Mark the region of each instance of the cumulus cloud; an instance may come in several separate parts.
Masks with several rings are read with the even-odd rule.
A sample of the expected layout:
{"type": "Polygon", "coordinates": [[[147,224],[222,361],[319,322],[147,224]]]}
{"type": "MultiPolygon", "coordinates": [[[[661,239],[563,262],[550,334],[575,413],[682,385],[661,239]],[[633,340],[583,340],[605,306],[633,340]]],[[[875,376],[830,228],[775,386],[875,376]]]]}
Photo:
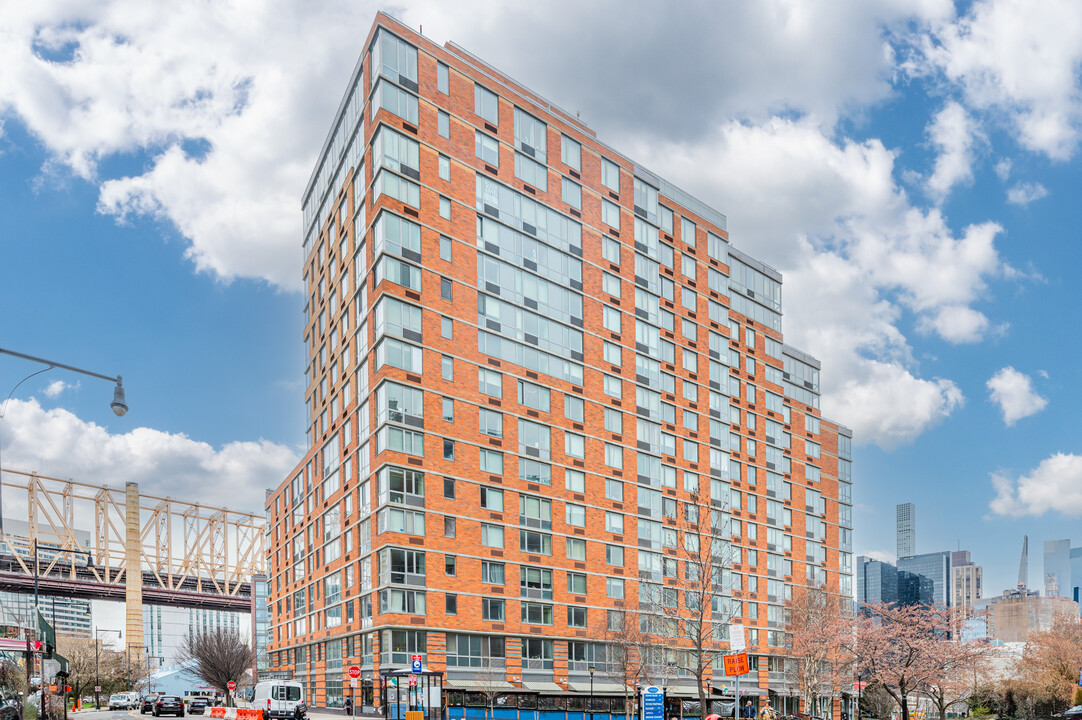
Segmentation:
{"type": "Polygon", "coordinates": [[[873,551],[868,551],[862,554],[872,560],[893,564],[898,560],[896,554],[885,551],[871,550],[873,551]]]}
{"type": "Polygon", "coordinates": [[[36,400],[12,399],[9,403],[3,436],[3,459],[5,470],[17,469],[53,477],[70,477],[82,482],[123,487],[125,482],[138,482],[142,491],[163,496],[176,495],[182,490],[186,498],[222,497],[222,488],[228,488],[228,496],[221,502],[233,508],[258,512],[263,506],[265,488],[277,486],[299,460],[297,450],[264,440],[231,442],[219,448],[193,440],[185,435],[167,433],[147,428],[138,428],[118,435],[97,424],[85,421],[65,409],[43,409],[36,400]]]}
{"type": "Polygon", "coordinates": [[[940,202],[945,199],[955,185],[972,183],[973,177],[972,169],[974,145],[981,137],[980,132],[974,121],[961,104],[955,101],[950,101],[937,113],[928,129],[929,139],[938,151],[933,172],[926,181],[926,189],[933,198],[940,202]]]}
{"type": "Polygon", "coordinates": [[[72,385],[60,380],[56,380],[45,387],[42,392],[48,397],[54,399],[58,397],[66,390],[79,387],[79,383],[72,385]]]}
{"type": "Polygon", "coordinates": [[[1078,41],[1082,28],[1082,6],[1072,0],[1052,0],[1035,4],[1026,0],[979,0],[971,5],[963,17],[930,23],[931,34],[921,34],[915,42],[920,46],[920,60],[912,66],[918,72],[935,72],[959,88],[968,107],[1003,115],[1022,146],[1056,160],[1065,160],[1073,156],[1077,148],[1082,120],[1082,95],[1078,88],[1077,70],[1082,60],[1082,45],[1078,41]]]}
{"type": "Polygon", "coordinates": [[[1026,375],[1009,366],[1003,368],[987,381],[986,386],[990,392],[990,399],[1000,407],[1005,425],[1012,426],[1019,420],[1042,411],[1049,401],[1034,390],[1031,379],[1026,375]]]}
{"type": "Polygon", "coordinates": [[[1075,454],[1057,453],[1044,460],[1028,474],[1015,478],[1005,473],[994,473],[991,477],[996,496],[990,503],[990,508],[995,514],[1013,516],[1039,516],[1050,510],[1055,510],[1069,517],[1082,516],[1082,456],[1075,454]]]}
{"type": "Polygon", "coordinates": [[[1027,205],[1036,200],[1044,198],[1048,195],[1048,191],[1041,183],[1031,182],[1022,182],[1015,185],[1008,190],[1007,195],[1008,202],[1018,205],[1027,205]]]}

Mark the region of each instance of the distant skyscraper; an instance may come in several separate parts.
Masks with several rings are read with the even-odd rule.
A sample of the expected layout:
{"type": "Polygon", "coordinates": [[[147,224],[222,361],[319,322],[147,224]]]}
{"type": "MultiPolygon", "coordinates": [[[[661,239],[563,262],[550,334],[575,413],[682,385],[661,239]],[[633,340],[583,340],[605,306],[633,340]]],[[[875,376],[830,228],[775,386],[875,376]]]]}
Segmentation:
{"type": "Polygon", "coordinates": [[[1020,590],[1028,587],[1028,535],[1024,535],[1023,544],[1020,559],[1017,586],[1020,590]]]}
{"type": "Polygon", "coordinates": [[[1082,547],[1077,548],[1072,548],[1070,552],[1071,578],[1072,591],[1070,596],[1075,602],[1082,603],[1082,547]]]}
{"type": "Polygon", "coordinates": [[[951,606],[958,608],[973,607],[974,602],[983,596],[983,567],[974,564],[971,560],[969,551],[951,552],[951,606]]]}
{"type": "Polygon", "coordinates": [[[864,556],[858,556],[856,561],[857,579],[857,598],[858,604],[865,604],[892,603],[898,601],[898,571],[893,565],[864,556]]]}
{"type": "Polygon", "coordinates": [[[1045,597],[1072,597],[1071,570],[1070,554],[1071,550],[1069,538],[1062,540],[1045,540],[1044,545],[1044,577],[1045,597]]]}
{"type": "Polygon", "coordinates": [[[896,511],[897,553],[898,558],[913,556],[916,548],[915,527],[915,505],[911,503],[897,504],[896,511]]]}
{"type": "Polygon", "coordinates": [[[898,570],[924,576],[933,582],[933,601],[945,606],[950,604],[952,598],[951,593],[951,552],[944,551],[898,558],[898,570]]]}

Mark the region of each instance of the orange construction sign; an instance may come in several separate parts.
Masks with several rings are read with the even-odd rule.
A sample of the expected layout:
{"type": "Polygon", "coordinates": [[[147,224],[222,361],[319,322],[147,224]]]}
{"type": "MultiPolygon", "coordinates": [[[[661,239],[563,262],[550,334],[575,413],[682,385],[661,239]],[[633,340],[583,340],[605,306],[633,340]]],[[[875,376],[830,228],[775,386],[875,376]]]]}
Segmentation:
{"type": "Polygon", "coordinates": [[[748,656],[746,652],[736,654],[723,656],[724,666],[724,672],[726,676],[737,676],[749,673],[750,669],[748,656]]]}

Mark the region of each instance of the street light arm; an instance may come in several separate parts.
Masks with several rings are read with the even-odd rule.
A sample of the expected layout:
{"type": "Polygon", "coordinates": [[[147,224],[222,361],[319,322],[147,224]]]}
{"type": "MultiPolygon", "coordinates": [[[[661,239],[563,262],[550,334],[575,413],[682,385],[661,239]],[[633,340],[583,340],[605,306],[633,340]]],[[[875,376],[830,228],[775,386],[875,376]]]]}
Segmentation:
{"type": "Polygon", "coordinates": [[[121,383],[121,377],[117,376],[113,377],[65,364],[25,354],[2,348],[0,348],[0,354],[5,354],[58,368],[60,368],[117,383],[121,383]]]}

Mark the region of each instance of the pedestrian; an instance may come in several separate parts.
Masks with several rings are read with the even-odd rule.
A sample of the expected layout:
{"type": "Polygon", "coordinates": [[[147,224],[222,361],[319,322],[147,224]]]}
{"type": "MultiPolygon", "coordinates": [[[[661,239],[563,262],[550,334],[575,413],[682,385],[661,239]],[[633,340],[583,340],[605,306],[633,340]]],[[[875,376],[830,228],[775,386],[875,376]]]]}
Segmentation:
{"type": "Polygon", "coordinates": [[[750,700],[747,701],[742,714],[743,718],[755,718],[755,711],[750,700]]]}
{"type": "Polygon", "coordinates": [[[346,716],[353,716],[353,702],[351,698],[347,697],[344,701],[344,708],[346,716]]]}

